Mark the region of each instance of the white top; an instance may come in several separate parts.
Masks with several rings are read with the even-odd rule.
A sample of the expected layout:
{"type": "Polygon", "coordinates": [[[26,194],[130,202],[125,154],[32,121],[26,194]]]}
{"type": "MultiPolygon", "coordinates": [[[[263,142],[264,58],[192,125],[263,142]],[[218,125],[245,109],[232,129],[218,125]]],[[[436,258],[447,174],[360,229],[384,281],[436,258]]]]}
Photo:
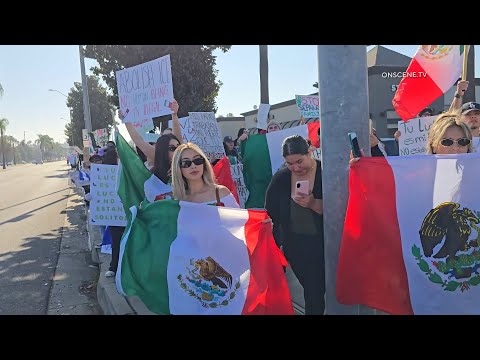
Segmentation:
{"type": "Polygon", "coordinates": [[[147,160],[146,162],[145,160],[144,165],[148,170],[151,170],[153,167],[153,165],[150,165],[147,160]]]}
{"type": "MultiPolygon", "coordinates": [[[[225,207],[234,208],[240,208],[234,196],[230,192],[230,194],[220,199],[220,201],[224,203],[225,207]]],[[[216,204],[216,201],[211,201],[202,203],[200,204],[216,204]]]]}
{"type": "Polygon", "coordinates": [[[480,152],[480,137],[474,137],[472,138],[473,148],[477,151],[475,152],[480,152]]]}

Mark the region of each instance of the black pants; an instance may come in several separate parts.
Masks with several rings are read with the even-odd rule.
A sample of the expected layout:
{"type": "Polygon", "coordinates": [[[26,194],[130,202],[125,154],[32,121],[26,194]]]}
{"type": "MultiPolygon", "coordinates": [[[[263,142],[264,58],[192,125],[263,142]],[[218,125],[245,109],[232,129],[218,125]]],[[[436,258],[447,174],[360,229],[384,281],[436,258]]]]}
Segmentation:
{"type": "Polygon", "coordinates": [[[120,246],[121,239],[125,229],[125,227],[115,226],[109,226],[109,230],[111,235],[112,241],[112,256],[109,269],[110,271],[117,272],[118,264],[119,260],[120,246]]]}
{"type": "Polygon", "coordinates": [[[284,246],[285,255],[295,275],[304,289],[305,309],[306,315],[323,315],[325,307],[325,271],[324,252],[323,235],[311,236],[289,233],[286,239],[284,246]]]}

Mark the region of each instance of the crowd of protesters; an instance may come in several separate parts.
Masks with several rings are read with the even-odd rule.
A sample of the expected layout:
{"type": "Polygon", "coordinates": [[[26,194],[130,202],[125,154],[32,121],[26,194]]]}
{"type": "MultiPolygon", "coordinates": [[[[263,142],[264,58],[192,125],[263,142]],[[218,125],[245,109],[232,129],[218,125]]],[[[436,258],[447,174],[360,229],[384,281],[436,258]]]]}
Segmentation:
{"type": "MultiPolygon", "coordinates": [[[[314,158],[312,142],[298,135],[292,135],[284,140],[281,149],[285,164],[273,177],[267,189],[264,207],[271,219],[273,237],[281,249],[304,290],[305,306],[306,314],[323,314],[325,309],[325,275],[323,225],[322,179],[322,168],[321,161],[314,158]],[[298,192],[295,185],[298,181],[307,181],[309,187],[305,193],[298,192]]],[[[228,188],[217,183],[212,168],[221,159],[209,159],[197,145],[190,143],[184,144],[177,114],[179,109],[178,103],[174,100],[171,104],[172,116],[172,128],[165,129],[155,143],[145,141],[132,124],[127,123],[126,127],[135,146],[137,154],[142,158],[146,168],[162,182],[172,187],[173,199],[197,203],[238,208],[239,204],[228,188]]],[[[473,140],[479,137],[480,129],[480,104],[472,102],[461,105],[461,100],[469,82],[459,80],[456,92],[449,111],[439,113],[429,131],[426,154],[458,154],[477,151],[473,140]]],[[[249,140],[249,130],[241,127],[238,131],[236,138],[225,136],[223,142],[225,153],[231,165],[242,164],[241,143],[249,140]]],[[[117,271],[121,238],[125,227],[109,226],[112,239],[112,259],[109,270],[104,275],[108,277],[114,276],[117,271]]],[[[89,158],[90,163],[96,163],[116,165],[119,161],[114,141],[108,141],[106,148],[98,148],[93,156],[89,158]]],[[[370,140],[371,156],[389,156],[385,146],[377,135],[371,119],[370,122],[370,140]]],[[[281,130],[281,125],[270,119],[266,130],[257,130],[258,134],[262,135],[281,130]]],[[[432,108],[425,108],[418,116],[433,116],[434,112],[432,108]]],[[[398,130],[394,135],[396,142],[402,136],[398,130]]],[[[351,156],[351,163],[360,160],[351,156]]],[[[88,172],[89,164],[83,170],[88,172]]],[[[84,188],[88,195],[90,189],[84,188]]],[[[119,111],[119,118],[124,115],[119,111]]],[[[302,117],[300,124],[305,123],[302,117]]],[[[106,230],[102,227],[102,233],[106,230]]]]}

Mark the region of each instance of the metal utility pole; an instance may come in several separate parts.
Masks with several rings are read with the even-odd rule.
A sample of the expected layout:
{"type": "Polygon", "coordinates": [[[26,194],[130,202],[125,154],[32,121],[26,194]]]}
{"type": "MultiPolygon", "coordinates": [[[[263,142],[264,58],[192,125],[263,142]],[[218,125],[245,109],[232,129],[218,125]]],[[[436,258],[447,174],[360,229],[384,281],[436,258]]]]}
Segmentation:
{"type": "Polygon", "coordinates": [[[368,77],[366,59],[366,45],[319,45],[317,49],[318,53],[319,94],[320,104],[322,164],[325,254],[326,308],[326,314],[352,314],[369,313],[368,308],[357,306],[346,306],[338,303],[336,299],[336,275],[338,258],[348,198],[349,163],[350,147],[347,132],[356,132],[360,146],[366,154],[370,155],[369,133],[368,77]]]}
{"type": "Polygon", "coordinates": [[[90,109],[88,91],[88,84],[85,70],[85,66],[83,52],[82,45],[79,45],[80,62],[81,68],[82,83],[83,97],[84,116],[85,124],[85,128],[86,128],[88,132],[92,132],[91,118],[90,113],[90,109]]]}
{"type": "Polygon", "coordinates": [[[269,97],[268,74],[268,45],[259,45],[260,63],[260,79],[261,101],[262,104],[269,104],[269,97]]]}
{"type": "Polygon", "coordinates": [[[472,102],[476,102],[475,95],[475,76],[474,57],[475,59],[474,45],[469,45],[469,48],[467,58],[467,67],[466,80],[470,82],[467,90],[463,96],[462,103],[472,102]]]}
{"type": "MultiPolygon", "coordinates": [[[[88,83],[85,70],[85,66],[82,46],[79,44],[79,49],[81,69],[82,80],[83,100],[84,115],[85,127],[88,133],[92,132],[92,128],[91,121],[89,100],[88,91],[88,83]]],[[[83,160],[84,164],[88,164],[90,155],[89,146],[83,148],[83,160]]]]}

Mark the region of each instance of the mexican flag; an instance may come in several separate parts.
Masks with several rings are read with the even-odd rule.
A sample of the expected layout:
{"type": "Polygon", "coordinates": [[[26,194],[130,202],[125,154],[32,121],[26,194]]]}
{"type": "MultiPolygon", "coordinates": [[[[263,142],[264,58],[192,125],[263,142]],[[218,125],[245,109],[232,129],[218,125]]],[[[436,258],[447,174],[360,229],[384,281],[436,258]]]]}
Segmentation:
{"type": "Polygon", "coordinates": [[[235,182],[232,177],[231,167],[229,157],[225,156],[217,162],[213,167],[213,170],[217,184],[222,185],[228,188],[235,198],[238,204],[240,204],[240,202],[237,191],[235,182]]]}
{"type": "MultiPolygon", "coordinates": [[[[171,198],[172,189],[169,185],[165,184],[146,168],[143,162],[128,144],[119,132],[115,132],[115,139],[117,150],[120,160],[118,170],[118,187],[117,191],[120,198],[125,209],[129,209],[132,206],[138,206],[143,201],[152,202],[156,200],[167,198],[171,198]]],[[[131,216],[127,210],[127,217],[131,216]]]]}
{"type": "Polygon", "coordinates": [[[131,207],[132,221],[127,228],[121,243],[119,266],[116,277],[117,291],[128,296],[137,295],[151,311],[158,314],[245,315],[294,314],[287,281],[282,267],[287,262],[273,240],[270,223],[262,223],[268,216],[265,211],[252,211],[170,200],[165,200],[148,204],[143,208],[131,207]]]}
{"type": "Polygon", "coordinates": [[[283,165],[285,161],[282,155],[282,149],[281,145],[286,138],[292,135],[300,135],[311,140],[313,145],[318,148],[320,146],[318,133],[320,126],[319,120],[315,122],[286,129],[265,134],[253,135],[248,138],[248,140],[241,143],[241,150],[243,166],[243,172],[245,184],[250,194],[248,199],[245,204],[246,208],[264,208],[264,204],[266,191],[272,177],[283,165]]]}
{"type": "Polygon", "coordinates": [[[421,45],[418,49],[398,87],[392,102],[393,106],[400,117],[405,121],[416,117],[418,113],[452,88],[461,75],[464,52],[464,45],[421,45]]]}
{"type": "Polygon", "coordinates": [[[349,198],[337,270],[337,300],[344,304],[361,304],[393,314],[480,314],[480,216],[480,195],[478,187],[480,153],[445,155],[362,158],[351,166],[349,184],[349,198]]]}

